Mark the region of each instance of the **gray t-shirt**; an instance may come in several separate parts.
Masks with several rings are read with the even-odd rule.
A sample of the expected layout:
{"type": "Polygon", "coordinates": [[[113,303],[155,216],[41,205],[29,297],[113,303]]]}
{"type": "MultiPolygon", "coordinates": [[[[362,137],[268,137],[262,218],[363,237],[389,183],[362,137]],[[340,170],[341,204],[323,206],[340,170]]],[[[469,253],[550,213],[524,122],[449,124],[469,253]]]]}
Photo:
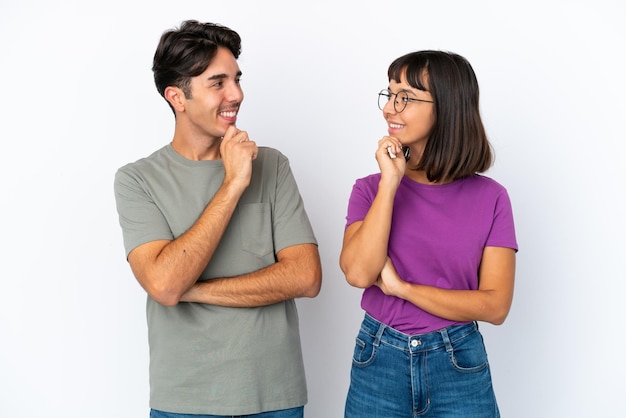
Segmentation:
{"type": "MultiPolygon", "coordinates": [[[[148,296],[147,313],[150,355],[150,407],[164,411],[193,414],[242,415],[302,406],[307,402],[306,383],[301,351],[298,318],[295,301],[289,300],[268,306],[255,308],[232,308],[196,303],[180,303],[172,308],[161,305],[148,296]]],[[[251,183],[242,196],[218,247],[199,280],[206,280],[217,277],[229,277],[258,270],[274,263],[276,253],[285,247],[306,243],[317,243],[287,158],[273,148],[259,147],[258,158],[254,160],[251,183]]],[[[221,160],[201,161],[186,160],[168,144],[148,157],[120,168],[115,177],[115,196],[127,254],[137,246],[154,240],[175,239],[186,231],[198,218],[221,185],[224,177],[224,168],[221,160]]]]}

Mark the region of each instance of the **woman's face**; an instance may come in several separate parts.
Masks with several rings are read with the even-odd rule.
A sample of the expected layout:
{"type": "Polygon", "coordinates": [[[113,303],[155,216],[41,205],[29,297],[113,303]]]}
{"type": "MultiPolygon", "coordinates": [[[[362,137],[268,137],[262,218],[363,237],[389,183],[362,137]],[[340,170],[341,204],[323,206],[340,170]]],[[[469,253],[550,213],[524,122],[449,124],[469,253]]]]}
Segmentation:
{"type": "MultiPolygon", "coordinates": [[[[391,98],[383,108],[383,116],[387,122],[389,135],[398,139],[402,144],[411,148],[412,153],[420,155],[423,151],[435,122],[435,117],[433,99],[430,92],[419,90],[412,87],[406,82],[405,74],[403,73],[399,82],[390,79],[389,90],[392,94],[391,98]],[[394,107],[394,100],[401,101],[401,96],[397,96],[396,93],[406,92],[405,106],[403,103],[397,103],[396,108],[401,109],[403,105],[404,109],[400,112],[397,112],[394,107]]],[[[427,76],[424,85],[428,87],[427,76]]]]}

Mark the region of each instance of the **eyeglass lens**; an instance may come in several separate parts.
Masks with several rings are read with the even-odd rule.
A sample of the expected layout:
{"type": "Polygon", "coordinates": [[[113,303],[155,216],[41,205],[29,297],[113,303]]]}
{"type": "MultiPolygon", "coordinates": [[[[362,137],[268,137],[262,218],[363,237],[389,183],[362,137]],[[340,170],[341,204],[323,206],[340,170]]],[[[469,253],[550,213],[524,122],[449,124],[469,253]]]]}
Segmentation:
{"type": "Polygon", "coordinates": [[[408,94],[402,91],[397,93],[392,93],[386,89],[382,89],[378,96],[378,103],[379,109],[383,110],[384,106],[393,98],[394,99],[393,104],[395,112],[399,113],[403,111],[408,101],[408,94]]]}

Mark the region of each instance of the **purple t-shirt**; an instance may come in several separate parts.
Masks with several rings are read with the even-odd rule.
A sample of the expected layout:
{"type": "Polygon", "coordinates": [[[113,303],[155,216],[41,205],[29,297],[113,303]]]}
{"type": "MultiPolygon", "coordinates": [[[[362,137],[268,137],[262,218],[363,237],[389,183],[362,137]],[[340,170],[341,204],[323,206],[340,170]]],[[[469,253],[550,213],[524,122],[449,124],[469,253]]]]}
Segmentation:
{"type": "MultiPolygon", "coordinates": [[[[401,278],[408,282],[434,286],[441,288],[474,290],[478,288],[478,272],[484,248],[488,246],[505,247],[518,250],[510,200],[505,188],[492,179],[481,175],[475,175],[443,185],[426,185],[415,182],[405,176],[396,193],[389,241],[388,254],[401,278]]],[[[375,285],[363,291],[361,306],[371,316],[395,329],[410,335],[425,333],[459,323],[429,314],[408,301],[386,295],[375,285]]],[[[358,179],[355,183],[349,200],[346,226],[364,219],[377,193],[380,177],[379,173],[358,179]]]]}

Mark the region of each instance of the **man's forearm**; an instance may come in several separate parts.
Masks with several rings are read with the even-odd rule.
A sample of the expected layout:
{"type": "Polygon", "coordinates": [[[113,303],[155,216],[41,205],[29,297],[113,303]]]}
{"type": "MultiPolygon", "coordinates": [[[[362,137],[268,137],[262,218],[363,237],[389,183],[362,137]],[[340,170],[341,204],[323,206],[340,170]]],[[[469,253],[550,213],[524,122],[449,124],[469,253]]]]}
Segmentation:
{"type": "Polygon", "coordinates": [[[218,278],[196,283],[193,287],[180,298],[180,302],[193,302],[235,307],[255,307],[268,305],[299,297],[315,297],[319,292],[321,284],[321,266],[317,246],[313,244],[303,244],[284,249],[278,255],[278,262],[260,270],[247,274],[226,278],[218,278]]]}

